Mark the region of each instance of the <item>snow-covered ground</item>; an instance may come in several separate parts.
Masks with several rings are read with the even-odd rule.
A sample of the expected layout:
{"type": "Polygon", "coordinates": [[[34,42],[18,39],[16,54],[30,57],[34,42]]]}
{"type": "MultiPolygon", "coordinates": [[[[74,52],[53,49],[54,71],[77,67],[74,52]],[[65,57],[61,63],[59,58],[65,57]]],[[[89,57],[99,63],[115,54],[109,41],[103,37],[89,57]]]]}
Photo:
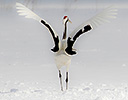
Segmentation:
{"type": "Polygon", "coordinates": [[[0,98],[2,100],[127,100],[128,98],[128,85],[126,84],[122,84],[119,86],[114,85],[102,84],[97,85],[92,83],[83,83],[71,86],[69,90],[67,91],[63,91],[63,92],[58,89],[55,82],[44,82],[40,84],[41,83],[35,82],[14,82],[7,81],[9,82],[4,83],[2,81],[0,85],[4,87],[1,87],[0,98]]]}
{"type": "MultiPolygon", "coordinates": [[[[72,63],[70,67],[70,75],[69,90],[64,92],[60,91],[60,88],[57,69],[54,63],[53,55],[50,50],[53,45],[51,38],[48,32],[45,27],[41,25],[37,22],[31,19],[26,19],[16,13],[16,9],[10,10],[7,12],[1,10],[0,21],[0,100],[128,100],[128,49],[127,45],[128,41],[128,32],[127,34],[128,18],[127,9],[120,8],[116,19],[111,20],[111,23],[107,23],[99,27],[85,36],[82,36],[78,41],[75,46],[77,50],[78,54],[72,58],[72,63]]],[[[50,23],[60,36],[63,31],[62,19],[65,14],[69,16],[69,17],[73,24],[68,23],[69,29],[69,33],[84,21],[94,15],[102,9],[76,9],[68,9],[65,13],[64,9],[35,9],[34,11],[43,18],[50,23]]],[[[65,70],[66,69],[62,68],[63,80],[65,79],[65,70]]],[[[64,80],[63,85],[65,86],[64,80]]]]}

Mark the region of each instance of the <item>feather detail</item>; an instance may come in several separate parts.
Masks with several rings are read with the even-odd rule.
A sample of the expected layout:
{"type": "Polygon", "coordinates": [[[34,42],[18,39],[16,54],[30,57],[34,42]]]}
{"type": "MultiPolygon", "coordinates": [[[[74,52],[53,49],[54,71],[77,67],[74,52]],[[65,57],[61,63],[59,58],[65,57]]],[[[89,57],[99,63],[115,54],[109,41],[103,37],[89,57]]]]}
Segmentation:
{"type": "Polygon", "coordinates": [[[89,25],[93,28],[91,29],[94,29],[98,27],[100,25],[107,22],[110,22],[110,19],[116,18],[117,13],[117,9],[113,6],[111,6],[109,7],[97,14],[93,17],[83,23],[74,30],[74,31],[68,36],[72,38],[79,30],[84,28],[84,26],[89,25]]]}
{"type": "Polygon", "coordinates": [[[37,15],[29,9],[23,5],[19,3],[16,3],[16,7],[17,11],[19,14],[20,15],[25,16],[25,18],[31,18],[36,20],[40,22],[42,18],[37,15]]]}

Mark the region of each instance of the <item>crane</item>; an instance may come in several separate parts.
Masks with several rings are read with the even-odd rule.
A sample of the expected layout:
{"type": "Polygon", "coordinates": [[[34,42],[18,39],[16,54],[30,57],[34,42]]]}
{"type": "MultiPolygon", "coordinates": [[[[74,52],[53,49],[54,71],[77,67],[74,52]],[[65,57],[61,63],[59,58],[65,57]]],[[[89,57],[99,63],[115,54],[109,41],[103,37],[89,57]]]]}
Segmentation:
{"type": "Polygon", "coordinates": [[[16,8],[19,15],[22,15],[26,17],[24,18],[31,18],[37,21],[45,26],[48,30],[52,37],[54,43],[54,47],[50,50],[53,51],[55,54],[55,61],[59,74],[60,84],[62,92],[63,90],[62,80],[61,67],[65,66],[66,68],[66,90],[68,89],[69,75],[69,66],[71,62],[71,59],[73,55],[77,54],[76,49],[73,48],[73,47],[75,43],[78,38],[79,37],[84,34],[89,32],[90,31],[94,29],[100,25],[105,22],[109,22],[109,19],[116,18],[117,13],[117,9],[115,7],[111,6],[105,9],[88,20],[84,22],[79,26],[70,34],[67,37],[67,26],[68,22],[72,23],[69,18],[68,16],[64,16],[63,18],[64,30],[63,35],[61,40],[59,36],[48,22],[47,24],[47,22],[32,11],[22,4],[20,3],[16,3],[16,8]]]}

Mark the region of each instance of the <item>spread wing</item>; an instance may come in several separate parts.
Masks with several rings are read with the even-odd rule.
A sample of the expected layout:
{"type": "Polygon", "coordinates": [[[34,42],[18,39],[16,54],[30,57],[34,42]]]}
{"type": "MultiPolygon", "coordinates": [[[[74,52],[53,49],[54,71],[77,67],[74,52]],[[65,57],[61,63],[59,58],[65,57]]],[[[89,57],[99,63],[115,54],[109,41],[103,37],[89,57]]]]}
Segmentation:
{"type": "Polygon", "coordinates": [[[75,42],[78,38],[80,36],[84,33],[88,33],[88,31],[89,31],[96,28],[97,27],[102,24],[106,22],[109,22],[110,19],[115,18],[116,18],[117,13],[117,9],[114,7],[112,6],[107,8],[101,12],[97,14],[93,17],[86,21],[75,29],[69,36],[67,42],[67,48],[65,50],[67,53],[71,55],[76,54],[75,50],[74,52],[72,48],[75,42]]]}
{"type": "Polygon", "coordinates": [[[16,3],[16,7],[17,11],[19,14],[20,15],[25,16],[25,18],[31,18],[43,24],[48,30],[50,32],[55,44],[55,47],[52,49],[50,49],[54,52],[57,52],[59,49],[59,44],[60,40],[59,42],[59,37],[55,31],[50,25],[51,24],[49,24],[43,19],[36,14],[32,11],[20,3],[16,3]]]}

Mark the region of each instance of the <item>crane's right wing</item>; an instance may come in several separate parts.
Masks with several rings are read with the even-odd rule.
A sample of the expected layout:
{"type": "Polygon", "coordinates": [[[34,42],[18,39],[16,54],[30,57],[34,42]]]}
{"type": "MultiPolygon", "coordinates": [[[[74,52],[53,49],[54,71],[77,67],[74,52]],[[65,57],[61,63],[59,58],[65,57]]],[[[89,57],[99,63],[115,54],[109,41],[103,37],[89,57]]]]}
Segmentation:
{"type": "Polygon", "coordinates": [[[50,25],[51,24],[49,24],[43,19],[36,14],[32,11],[20,3],[16,3],[16,7],[17,11],[19,14],[20,15],[26,16],[24,17],[27,18],[31,18],[35,20],[36,20],[44,25],[45,25],[45,26],[48,30],[50,32],[55,44],[55,47],[52,49],[50,49],[54,52],[57,52],[59,49],[59,44],[60,40],[59,42],[59,37],[55,31],[50,25]]]}
{"type": "Polygon", "coordinates": [[[75,29],[69,36],[67,42],[67,48],[65,50],[68,54],[72,55],[76,54],[76,52],[72,50],[74,44],[78,38],[79,37],[83,34],[86,33],[90,32],[89,31],[94,29],[100,25],[106,22],[109,22],[110,19],[115,18],[116,18],[117,13],[117,9],[113,6],[111,6],[107,8],[101,12],[97,14],[93,17],[86,21],[75,29]]]}
{"type": "Polygon", "coordinates": [[[114,6],[109,6],[109,7],[105,9],[91,18],[86,21],[77,27],[77,28],[68,36],[72,38],[80,29],[84,29],[84,28],[86,25],[90,25],[92,29],[95,29],[96,28],[102,24],[108,22],[110,22],[110,19],[116,18],[117,12],[117,8],[114,6]]]}

